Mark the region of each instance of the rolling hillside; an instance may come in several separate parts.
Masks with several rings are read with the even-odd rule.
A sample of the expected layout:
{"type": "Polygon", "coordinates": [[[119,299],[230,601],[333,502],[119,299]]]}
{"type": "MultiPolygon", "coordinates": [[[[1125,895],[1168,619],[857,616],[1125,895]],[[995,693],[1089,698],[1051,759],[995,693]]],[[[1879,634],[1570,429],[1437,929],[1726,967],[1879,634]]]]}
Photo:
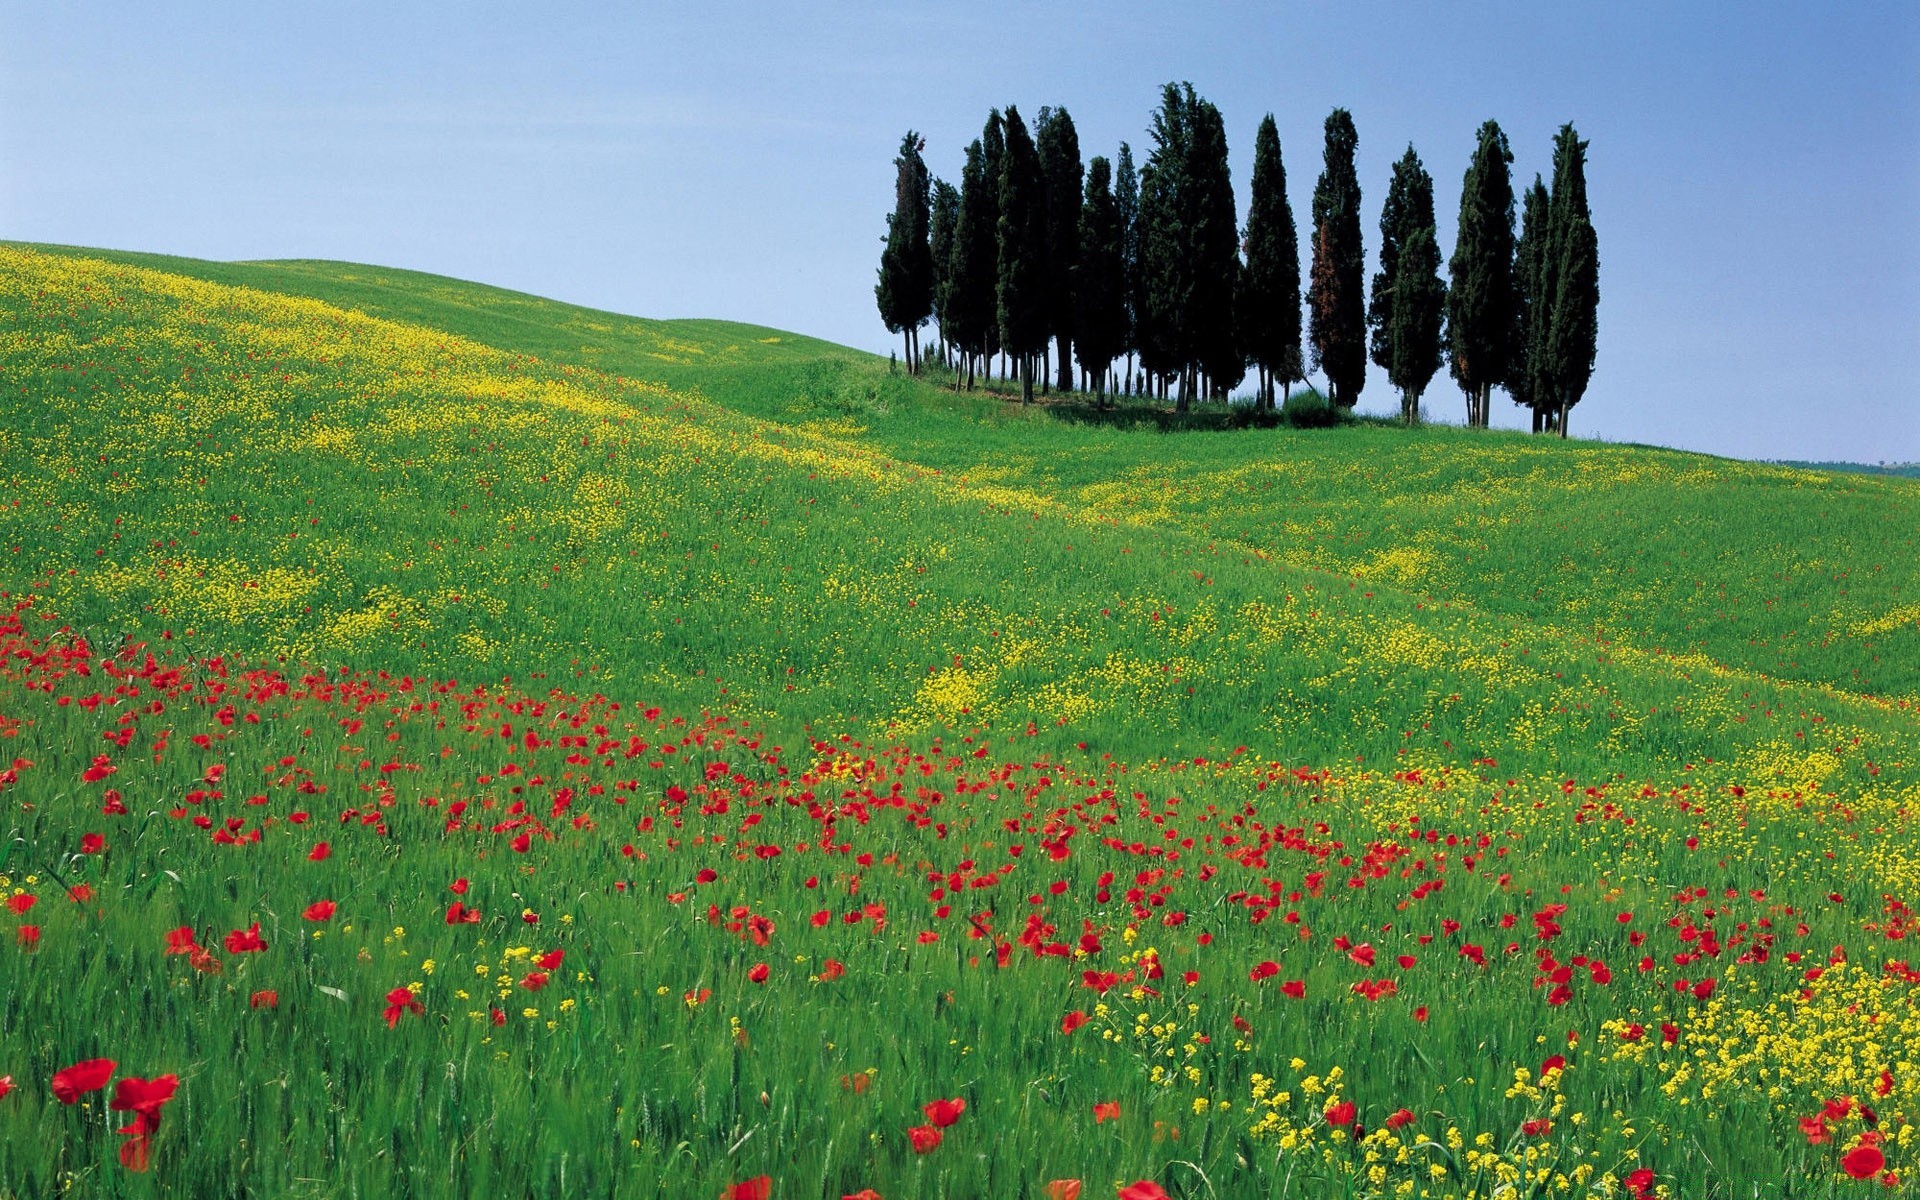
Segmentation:
{"type": "MultiPolygon", "coordinates": [[[[1244,1193],[1408,1195],[1403,1180],[1477,1195],[1538,1169],[1592,1195],[1627,1195],[1640,1168],[1690,1195],[1747,1195],[1714,1174],[1729,1157],[1845,1190],[1833,1151],[1881,1144],[1900,1171],[1920,1163],[1920,1071],[1871,1009],[1912,1012],[1911,905],[1920,903],[1920,484],[1615,445],[1364,424],[1313,432],[953,393],[844,348],[750,325],[624,318],[440,277],[338,263],[222,263],[0,244],[0,594],[14,609],[0,681],[0,797],[15,804],[0,893],[72,897],[0,964],[0,1030],[30,1029],[33,1075],[110,1048],[100,1029],[135,1015],[141,1054],[192,1057],[204,1142],[294,1145],[284,1165],[225,1148],[160,1149],[192,1179],[289,1190],[350,1148],[352,1195],[669,1186],[700,1195],[765,1172],[791,1194],[1036,1195],[1049,1177],[1157,1175],[1180,1195],[1243,1194],[1180,1175],[1247,1177],[1244,1193]],[[998,1151],[944,1160],[900,1140],[923,1101],[959,1093],[998,1151]],[[158,948],[162,926],[247,928],[292,956],[229,941],[225,979],[158,948]],[[266,982],[294,1025],[222,1050],[266,982]],[[1877,1096],[1872,1123],[1846,1103],[1813,1141],[1793,1125],[1841,1093],[1877,1096]],[[412,1097],[424,1123],[389,1098],[358,1100],[353,1129],[323,1097],[340,1086],[412,1097]],[[120,1008],[97,946],[145,981],[120,1008]],[[1087,1128],[1088,1103],[1128,1113],[1127,1139],[1087,1128]],[[65,977],[104,999],[59,1015],[65,977]],[[1430,1141],[1385,1143],[1402,1107],[1430,1141]],[[252,1090],[268,1074],[300,1081],[270,1104],[252,1090]],[[1795,1005],[1793,1044],[1768,1035],[1795,1005]],[[1021,895],[975,899],[1000,876],[1021,895]]],[[[80,1168],[5,1147],[85,1141],[66,1111],[40,1101],[0,1145],[0,1177],[46,1191],[80,1168]]]]}

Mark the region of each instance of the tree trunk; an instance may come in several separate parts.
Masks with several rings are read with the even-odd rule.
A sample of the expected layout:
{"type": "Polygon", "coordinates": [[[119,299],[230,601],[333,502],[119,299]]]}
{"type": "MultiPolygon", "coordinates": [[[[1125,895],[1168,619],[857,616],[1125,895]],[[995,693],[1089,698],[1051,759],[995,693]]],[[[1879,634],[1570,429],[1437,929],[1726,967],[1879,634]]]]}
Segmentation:
{"type": "Polygon", "coordinates": [[[1073,391],[1073,372],[1070,335],[1060,333],[1057,337],[1058,357],[1057,365],[1058,389],[1064,393],[1073,391]]]}
{"type": "Polygon", "coordinates": [[[1560,407],[1557,422],[1559,434],[1563,439],[1567,437],[1567,426],[1570,407],[1563,399],[1560,407]]]}
{"type": "Polygon", "coordinates": [[[1033,393],[1034,355],[1020,355],[1022,391],[1022,402],[1024,406],[1032,403],[1033,393]]]}

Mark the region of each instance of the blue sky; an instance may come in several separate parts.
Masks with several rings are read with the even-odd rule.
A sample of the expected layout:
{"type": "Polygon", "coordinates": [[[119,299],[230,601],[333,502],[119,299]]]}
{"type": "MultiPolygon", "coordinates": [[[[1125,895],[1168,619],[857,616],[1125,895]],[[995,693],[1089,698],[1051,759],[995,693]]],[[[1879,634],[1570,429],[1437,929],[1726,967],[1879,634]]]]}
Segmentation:
{"type": "MultiPolygon", "coordinates": [[[[1590,142],[1589,183],[1601,254],[1601,339],[1593,384],[1573,419],[1574,432],[1756,458],[1920,459],[1920,5],[1277,3],[1236,5],[871,3],[820,8],[713,2],[668,12],[624,5],[46,5],[0,0],[0,237],[239,259],[317,256],[420,268],[640,315],[726,317],[783,327],[885,352],[892,344],[874,312],[872,288],[898,139],[909,126],[924,132],[934,173],[957,179],[963,149],[993,105],[1068,107],[1089,157],[1129,140],[1144,158],[1148,114],[1164,81],[1189,80],[1225,113],[1243,209],[1254,130],[1266,111],[1277,116],[1296,214],[1304,214],[1320,164],[1322,120],[1336,104],[1355,115],[1370,256],[1391,164],[1411,141],[1435,176],[1444,251],[1478,123],[1499,119],[1514,146],[1516,187],[1549,170],[1552,132],[1569,119],[1590,142]]],[[[1443,376],[1427,394],[1435,417],[1461,421],[1464,402],[1443,376]]],[[[1360,407],[1391,412],[1395,397],[1375,370],[1360,407]]],[[[1517,426],[1521,411],[1497,397],[1495,423],[1517,426]]]]}

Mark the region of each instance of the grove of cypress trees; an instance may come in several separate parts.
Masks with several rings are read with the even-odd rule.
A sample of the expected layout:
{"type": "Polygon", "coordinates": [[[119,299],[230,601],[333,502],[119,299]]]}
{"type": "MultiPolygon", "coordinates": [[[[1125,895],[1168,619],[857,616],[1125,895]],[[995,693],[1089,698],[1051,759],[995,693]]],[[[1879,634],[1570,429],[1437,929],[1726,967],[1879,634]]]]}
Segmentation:
{"type": "Polygon", "coordinates": [[[930,217],[930,247],[934,297],[934,317],[939,324],[943,363],[948,355],[944,352],[954,344],[949,327],[949,312],[952,294],[951,275],[952,249],[958,222],[960,197],[958,191],[952,184],[936,178],[932,185],[930,217]]]}
{"type": "Polygon", "coordinates": [[[1074,346],[1082,370],[1089,376],[1097,397],[1104,401],[1111,364],[1122,351],[1126,332],[1124,261],[1124,233],[1119,208],[1110,183],[1110,165],[1105,157],[1093,157],[1087,172],[1080,230],[1080,254],[1072,287],[1076,302],[1074,346]]]}
{"type": "Polygon", "coordinates": [[[904,137],[896,164],[896,204],[888,219],[888,227],[875,292],[880,315],[889,331],[903,333],[905,360],[909,372],[917,372],[917,330],[932,314],[934,277],[929,238],[929,174],[921,155],[925,143],[915,131],[909,131],[904,137]]]}
{"type": "Polygon", "coordinates": [[[1046,282],[1044,272],[1046,252],[1046,212],[1044,188],[1037,149],[1015,107],[1009,105],[1003,117],[1005,147],[999,186],[999,265],[997,291],[997,313],[1002,345],[1020,368],[1023,403],[1032,402],[1036,358],[1044,351],[1049,332],[1046,282]]]}
{"type": "Polygon", "coordinates": [[[1075,319],[1073,276],[1080,254],[1083,170],[1077,132],[1065,108],[1044,109],[1036,128],[1036,145],[1043,182],[1046,216],[1045,269],[1049,331],[1057,342],[1057,382],[1062,391],[1073,390],[1072,338],[1075,319]]]}
{"type": "Polygon", "coordinates": [[[1128,362],[1125,390],[1130,395],[1133,390],[1133,361],[1137,347],[1139,279],[1140,271],[1140,199],[1139,182],[1128,143],[1123,141],[1119,147],[1115,170],[1114,197],[1122,232],[1122,277],[1121,288],[1124,304],[1124,326],[1122,348],[1128,362]]]}
{"type": "Polygon", "coordinates": [[[1245,275],[1236,313],[1245,349],[1260,371],[1257,407],[1275,408],[1275,381],[1284,388],[1303,375],[1300,314],[1301,286],[1296,227],[1286,193],[1285,173],[1275,120],[1270,113],[1263,119],[1256,136],[1249,212],[1245,234],[1245,275]]]}
{"type": "Polygon", "coordinates": [[[1553,188],[1551,194],[1549,251],[1553,257],[1550,310],[1544,375],[1551,380],[1552,390],[1548,398],[1556,431],[1566,437],[1569,410],[1580,401],[1589,382],[1597,347],[1598,262],[1597,237],[1591,221],[1584,171],[1587,142],[1580,140],[1571,123],[1562,126],[1555,139],[1553,188]]]}
{"type": "Polygon", "coordinates": [[[1381,218],[1380,271],[1373,276],[1369,317],[1371,357],[1402,392],[1402,415],[1407,424],[1415,423],[1419,397],[1440,364],[1440,328],[1444,315],[1444,286],[1440,281],[1432,181],[1411,144],[1394,169],[1381,218]],[[1417,261],[1407,253],[1418,242],[1417,261]],[[1409,311],[1398,311],[1403,299],[1409,311]]]}
{"type": "Polygon", "coordinates": [[[1468,426],[1486,427],[1491,389],[1511,378],[1515,313],[1513,268],[1514,204],[1509,168],[1513,157],[1506,138],[1496,121],[1488,120],[1480,128],[1475,152],[1463,181],[1456,243],[1449,265],[1451,279],[1446,315],[1451,373],[1468,398],[1468,426]]]}
{"type": "Polygon", "coordinates": [[[1515,286],[1514,331],[1509,372],[1505,385],[1515,403],[1531,409],[1532,432],[1541,433],[1546,427],[1552,382],[1544,377],[1552,284],[1552,258],[1549,253],[1550,199],[1538,173],[1523,202],[1520,234],[1515,244],[1514,282],[1515,286]]]}
{"type": "Polygon", "coordinates": [[[1166,84],[1161,105],[1153,114],[1150,129],[1155,145],[1140,173],[1139,248],[1138,286],[1136,292],[1136,340],[1142,371],[1164,391],[1167,379],[1183,371],[1186,355],[1180,337],[1191,290],[1191,262],[1187,254],[1180,200],[1187,189],[1184,175],[1190,156],[1187,144],[1191,137],[1186,97],[1177,84],[1166,84]]]}
{"type": "Polygon", "coordinates": [[[1312,342],[1316,364],[1327,374],[1332,403],[1341,408],[1353,408],[1365,383],[1366,349],[1364,280],[1364,256],[1360,220],[1361,195],[1354,164],[1357,136],[1349,111],[1336,107],[1325,122],[1324,166],[1314,192],[1312,212],[1315,233],[1310,297],[1312,342]]]}
{"type": "MultiPolygon", "coordinates": [[[[990,197],[992,224],[994,230],[993,285],[997,293],[998,265],[999,191],[1005,156],[1005,137],[1004,120],[998,109],[992,109],[982,132],[983,164],[988,185],[987,192],[990,197]]],[[[1002,351],[997,314],[997,299],[995,299],[996,315],[989,325],[987,340],[988,373],[991,374],[991,359],[1002,351]]]]}

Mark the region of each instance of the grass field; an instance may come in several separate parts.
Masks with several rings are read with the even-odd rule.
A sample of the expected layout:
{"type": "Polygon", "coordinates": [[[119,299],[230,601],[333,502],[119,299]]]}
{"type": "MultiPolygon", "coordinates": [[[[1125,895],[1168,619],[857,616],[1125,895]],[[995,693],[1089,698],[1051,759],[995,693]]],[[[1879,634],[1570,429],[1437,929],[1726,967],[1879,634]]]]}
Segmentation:
{"type": "Polygon", "coordinates": [[[1909,1191],[1920,1172],[1920,1036],[1911,906],[1920,902],[1920,482],[1446,428],[1237,429],[1231,419],[955,394],[842,348],[748,325],[634,320],[427,275],[332,263],[228,264],[0,245],[0,640],[0,884],[18,931],[0,955],[0,1195],[752,1195],[920,1197],[1103,1195],[1148,1179],[1175,1196],[1829,1196],[1909,1191]],[[62,1104],[55,1072],[104,1057],[130,1078],[179,1077],[164,1107],[111,1085],[62,1104]]]}

